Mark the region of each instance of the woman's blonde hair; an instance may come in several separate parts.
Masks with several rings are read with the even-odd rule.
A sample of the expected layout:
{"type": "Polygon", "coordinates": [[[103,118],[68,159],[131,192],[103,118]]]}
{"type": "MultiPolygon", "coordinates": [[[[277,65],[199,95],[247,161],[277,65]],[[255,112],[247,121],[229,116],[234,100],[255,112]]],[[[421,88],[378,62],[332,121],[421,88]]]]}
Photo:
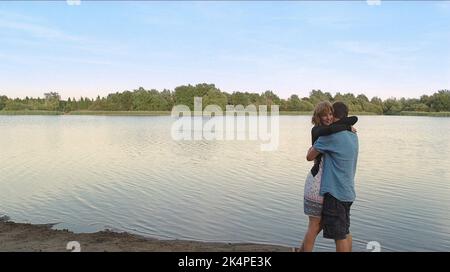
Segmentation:
{"type": "Polygon", "coordinates": [[[312,118],[312,125],[313,123],[316,127],[317,126],[321,124],[321,120],[320,117],[324,115],[329,113],[333,113],[333,108],[332,104],[328,101],[322,101],[315,106],[314,112],[312,118]]]}

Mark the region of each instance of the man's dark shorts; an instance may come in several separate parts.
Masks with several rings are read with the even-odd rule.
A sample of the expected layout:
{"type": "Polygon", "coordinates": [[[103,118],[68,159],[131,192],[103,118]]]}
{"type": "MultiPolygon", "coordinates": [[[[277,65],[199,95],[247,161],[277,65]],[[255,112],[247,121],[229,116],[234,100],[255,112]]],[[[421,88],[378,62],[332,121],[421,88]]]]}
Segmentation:
{"type": "Polygon", "coordinates": [[[341,240],[346,239],[347,234],[349,234],[350,222],[350,208],[353,202],[343,202],[337,199],[327,192],[324,196],[322,215],[321,223],[323,228],[323,237],[328,239],[341,240]]]}

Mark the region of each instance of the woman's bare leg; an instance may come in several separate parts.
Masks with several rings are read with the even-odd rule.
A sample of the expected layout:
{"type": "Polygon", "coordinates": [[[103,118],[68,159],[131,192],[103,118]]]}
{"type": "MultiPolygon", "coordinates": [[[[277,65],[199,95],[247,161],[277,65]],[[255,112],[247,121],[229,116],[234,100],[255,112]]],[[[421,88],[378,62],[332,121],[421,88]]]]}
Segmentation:
{"type": "Polygon", "coordinates": [[[309,222],[308,229],[306,233],[301,247],[299,251],[302,252],[312,252],[315,242],[317,236],[320,232],[321,231],[320,218],[310,216],[309,218],[309,222]]]}

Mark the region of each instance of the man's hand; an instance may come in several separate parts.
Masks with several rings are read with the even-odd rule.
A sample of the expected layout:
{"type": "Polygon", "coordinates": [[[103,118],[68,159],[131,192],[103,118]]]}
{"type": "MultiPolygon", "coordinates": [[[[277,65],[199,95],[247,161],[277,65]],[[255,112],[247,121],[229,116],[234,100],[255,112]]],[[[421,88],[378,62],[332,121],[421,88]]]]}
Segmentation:
{"type": "Polygon", "coordinates": [[[310,147],[310,149],[309,149],[306,157],[307,161],[312,161],[321,153],[317,151],[314,147],[310,147]]]}
{"type": "Polygon", "coordinates": [[[357,133],[356,127],[355,129],[353,126],[352,127],[351,125],[351,129],[353,133],[357,133]]]}

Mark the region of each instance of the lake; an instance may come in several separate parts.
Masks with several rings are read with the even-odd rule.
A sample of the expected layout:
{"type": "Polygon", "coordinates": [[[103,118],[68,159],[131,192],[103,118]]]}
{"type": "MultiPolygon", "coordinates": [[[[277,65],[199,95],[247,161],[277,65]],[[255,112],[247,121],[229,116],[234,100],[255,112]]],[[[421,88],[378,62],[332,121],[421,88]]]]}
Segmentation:
{"type": "MultiPolygon", "coordinates": [[[[185,239],[205,241],[250,242],[297,246],[304,235],[307,225],[307,218],[303,213],[303,190],[305,177],[313,164],[304,158],[310,143],[310,116],[280,116],[280,135],[278,151],[261,151],[259,141],[173,141],[171,135],[172,118],[168,116],[136,117],[90,116],[0,116],[0,215],[7,214],[14,222],[45,223],[59,223],[54,228],[61,229],[67,228],[75,232],[94,232],[105,228],[165,239],[185,239]]],[[[357,199],[352,206],[351,229],[354,239],[354,251],[365,251],[368,241],[379,241],[382,251],[450,251],[450,118],[383,116],[361,116],[357,125],[360,147],[356,179],[357,199]]],[[[320,237],[317,241],[316,251],[334,251],[334,242],[320,237]]]]}

